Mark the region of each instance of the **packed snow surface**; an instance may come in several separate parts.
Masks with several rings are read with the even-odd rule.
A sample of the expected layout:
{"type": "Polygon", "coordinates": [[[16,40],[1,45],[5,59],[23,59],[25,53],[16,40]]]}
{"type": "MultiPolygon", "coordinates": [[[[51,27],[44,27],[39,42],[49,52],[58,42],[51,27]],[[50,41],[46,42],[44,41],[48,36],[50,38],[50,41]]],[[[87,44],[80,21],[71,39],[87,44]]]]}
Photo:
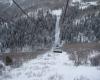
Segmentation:
{"type": "Polygon", "coordinates": [[[59,10],[52,10],[51,14],[56,16],[56,20],[55,31],[55,41],[54,46],[60,45],[60,26],[59,25],[62,12],[62,9],[57,9],[59,10]]]}
{"type": "Polygon", "coordinates": [[[43,55],[39,56],[35,59],[29,61],[25,63],[20,67],[15,69],[11,69],[10,71],[10,69],[3,74],[0,78],[0,80],[100,80],[100,70],[95,67],[85,66],[74,66],[73,61],[69,60],[69,57],[67,53],[66,52],[60,53],[55,53],[51,51],[48,52],[43,55]]]}
{"type": "Polygon", "coordinates": [[[52,14],[58,16],[60,16],[62,13],[62,9],[57,9],[59,10],[52,10],[52,14]]]}

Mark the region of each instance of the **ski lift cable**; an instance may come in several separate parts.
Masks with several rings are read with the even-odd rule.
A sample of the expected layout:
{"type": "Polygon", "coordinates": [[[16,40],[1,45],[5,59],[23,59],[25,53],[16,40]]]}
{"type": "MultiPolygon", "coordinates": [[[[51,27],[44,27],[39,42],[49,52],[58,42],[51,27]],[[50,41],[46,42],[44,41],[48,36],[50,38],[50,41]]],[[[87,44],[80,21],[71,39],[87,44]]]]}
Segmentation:
{"type": "Polygon", "coordinates": [[[24,13],[27,17],[28,18],[32,21],[28,14],[25,12],[15,0],[12,0],[15,5],[24,13]]]}
{"type": "Polygon", "coordinates": [[[67,2],[65,6],[63,18],[62,16],[62,25],[64,23],[66,14],[68,9],[69,3],[70,0],[67,0],[67,2]]]}

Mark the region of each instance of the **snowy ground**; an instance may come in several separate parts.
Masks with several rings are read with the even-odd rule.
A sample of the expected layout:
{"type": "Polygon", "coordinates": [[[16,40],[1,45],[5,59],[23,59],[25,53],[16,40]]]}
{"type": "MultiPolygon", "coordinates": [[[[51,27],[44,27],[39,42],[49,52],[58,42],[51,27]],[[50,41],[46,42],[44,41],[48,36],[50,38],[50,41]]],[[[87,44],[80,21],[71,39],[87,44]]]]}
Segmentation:
{"type": "Polygon", "coordinates": [[[3,73],[1,77],[0,75],[0,80],[100,80],[100,69],[96,67],[84,66],[74,66],[73,61],[69,60],[69,57],[67,53],[66,52],[60,53],[54,53],[51,51],[48,52],[44,54],[45,55],[40,56],[37,58],[33,60],[29,61],[25,63],[20,67],[15,69],[10,69],[10,68],[6,70],[7,71],[3,73]]]}

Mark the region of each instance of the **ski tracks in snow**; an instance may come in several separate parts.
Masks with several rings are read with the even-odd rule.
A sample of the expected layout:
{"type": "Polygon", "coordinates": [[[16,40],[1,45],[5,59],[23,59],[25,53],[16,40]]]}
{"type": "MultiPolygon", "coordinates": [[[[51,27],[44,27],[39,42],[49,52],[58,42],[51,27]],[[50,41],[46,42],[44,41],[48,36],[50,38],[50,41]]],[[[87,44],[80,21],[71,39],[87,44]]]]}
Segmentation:
{"type": "Polygon", "coordinates": [[[55,53],[51,51],[50,51],[45,54],[41,56],[39,56],[35,59],[27,62],[22,65],[21,67],[14,69],[11,70],[6,72],[6,75],[1,78],[1,80],[100,80],[100,70],[98,70],[94,67],[86,66],[77,66],[79,67],[74,66],[74,65],[73,61],[69,60],[69,57],[67,53],[66,52],[60,53],[55,53]]]}

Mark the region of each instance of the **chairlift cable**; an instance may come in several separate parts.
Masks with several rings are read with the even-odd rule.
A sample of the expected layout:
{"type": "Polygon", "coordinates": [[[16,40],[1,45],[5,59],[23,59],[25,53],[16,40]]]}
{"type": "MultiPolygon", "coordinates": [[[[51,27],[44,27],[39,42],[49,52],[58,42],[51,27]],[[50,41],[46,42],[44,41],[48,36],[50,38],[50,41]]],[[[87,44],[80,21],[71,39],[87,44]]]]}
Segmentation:
{"type": "Polygon", "coordinates": [[[13,3],[24,13],[27,17],[27,18],[31,19],[30,18],[28,15],[20,6],[15,0],[13,0],[13,3]]]}
{"type": "Polygon", "coordinates": [[[63,18],[62,16],[62,25],[64,23],[65,19],[65,18],[67,11],[69,5],[69,1],[71,0],[67,0],[67,2],[65,6],[63,18]]]}

